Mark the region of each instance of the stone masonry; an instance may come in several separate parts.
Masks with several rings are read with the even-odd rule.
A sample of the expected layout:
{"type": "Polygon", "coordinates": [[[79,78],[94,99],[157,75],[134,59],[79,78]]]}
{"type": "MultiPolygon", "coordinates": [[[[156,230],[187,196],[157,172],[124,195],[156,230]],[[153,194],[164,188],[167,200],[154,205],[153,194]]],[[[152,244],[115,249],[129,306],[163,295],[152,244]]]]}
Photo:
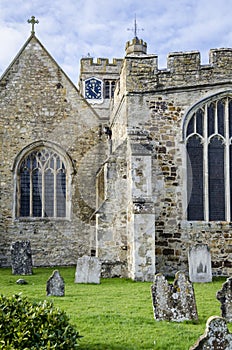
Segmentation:
{"type": "Polygon", "coordinates": [[[35,266],[64,265],[75,264],[78,256],[91,253],[92,245],[95,249],[94,225],[88,220],[95,209],[95,178],[91,175],[96,172],[104,157],[104,141],[100,141],[98,132],[100,119],[80,95],[76,88],[44,48],[35,36],[31,36],[3,76],[0,88],[0,101],[1,161],[1,209],[0,236],[1,266],[8,266],[10,261],[9,248],[11,242],[19,238],[23,240],[30,240],[33,249],[32,253],[35,266]],[[70,192],[70,217],[64,220],[34,219],[18,219],[16,212],[17,173],[15,167],[22,151],[26,153],[32,146],[43,145],[54,148],[68,159],[71,159],[69,172],[70,192]]]}
{"type": "Polygon", "coordinates": [[[188,221],[187,216],[187,205],[186,144],[185,133],[187,122],[197,108],[204,108],[211,103],[217,105],[218,101],[228,101],[232,100],[231,78],[232,49],[210,49],[208,64],[202,66],[199,51],[169,53],[166,69],[159,69],[157,54],[147,54],[147,44],[137,37],[126,44],[126,56],[122,59],[114,59],[112,63],[105,59],[82,58],[79,82],[80,91],[70,80],[40,42],[33,33],[0,79],[0,133],[1,171],[0,266],[10,266],[9,246],[16,240],[30,240],[34,266],[75,265],[78,257],[96,255],[102,263],[102,274],[108,277],[118,276],[129,277],[135,280],[153,280],[155,272],[174,276],[175,271],[188,271],[188,252],[190,247],[196,244],[207,244],[211,253],[212,275],[230,275],[232,271],[232,240],[229,208],[226,208],[226,220],[200,220],[188,221]],[[19,167],[25,156],[42,147],[52,150],[62,158],[67,166],[66,181],[66,218],[32,217],[20,217],[18,211],[20,190],[19,167]],[[116,82],[114,97],[99,104],[89,103],[84,99],[84,80],[91,77],[116,82]],[[110,136],[104,130],[107,125],[110,136]]]}

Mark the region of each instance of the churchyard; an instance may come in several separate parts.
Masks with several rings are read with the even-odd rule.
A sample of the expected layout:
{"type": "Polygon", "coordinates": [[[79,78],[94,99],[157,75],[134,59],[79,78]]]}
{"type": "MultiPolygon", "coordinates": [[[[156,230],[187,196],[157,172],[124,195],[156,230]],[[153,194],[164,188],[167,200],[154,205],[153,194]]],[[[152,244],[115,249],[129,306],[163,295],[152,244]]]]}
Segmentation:
{"type": "MultiPolygon", "coordinates": [[[[186,350],[193,346],[199,337],[204,333],[207,320],[212,315],[221,316],[220,303],[215,296],[227,278],[218,278],[209,283],[194,283],[194,289],[198,314],[198,320],[179,322],[158,321],[154,319],[151,295],[151,282],[134,282],[128,279],[115,278],[111,279],[101,279],[101,284],[82,284],[74,283],[75,277],[75,267],[57,268],[65,283],[65,292],[63,297],[46,296],[46,284],[56,268],[33,268],[33,274],[24,276],[13,275],[10,268],[0,268],[1,282],[1,293],[7,296],[20,293],[33,301],[48,300],[53,301],[54,305],[65,311],[69,317],[71,322],[83,337],[80,341],[80,349],[91,350],[140,350],[144,349],[165,350],[186,350]],[[23,285],[15,283],[19,278],[23,278],[28,284],[23,285]]],[[[232,332],[232,325],[228,323],[228,329],[232,332]]]]}

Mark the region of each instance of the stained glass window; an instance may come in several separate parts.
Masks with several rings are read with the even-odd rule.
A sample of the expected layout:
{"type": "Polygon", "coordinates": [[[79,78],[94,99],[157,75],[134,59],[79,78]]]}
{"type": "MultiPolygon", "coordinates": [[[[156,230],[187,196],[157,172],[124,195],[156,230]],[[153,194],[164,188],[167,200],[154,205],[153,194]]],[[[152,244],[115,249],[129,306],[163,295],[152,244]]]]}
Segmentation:
{"type": "Polygon", "coordinates": [[[201,104],[188,118],[185,127],[185,136],[187,152],[187,205],[187,220],[222,221],[232,221],[232,152],[231,148],[232,138],[232,101],[230,97],[225,96],[222,98],[215,98],[201,104]]]}
{"type": "Polygon", "coordinates": [[[18,216],[23,217],[66,217],[66,170],[64,160],[55,152],[51,149],[42,147],[29,153],[21,162],[19,166],[18,175],[19,179],[18,184],[18,206],[17,210],[18,216]]]}

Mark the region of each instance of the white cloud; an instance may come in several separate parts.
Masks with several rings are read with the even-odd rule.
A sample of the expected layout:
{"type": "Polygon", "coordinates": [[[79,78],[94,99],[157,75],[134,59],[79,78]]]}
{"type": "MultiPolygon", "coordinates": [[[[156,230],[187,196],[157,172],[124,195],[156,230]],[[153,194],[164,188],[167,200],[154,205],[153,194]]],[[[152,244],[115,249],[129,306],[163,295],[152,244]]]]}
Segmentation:
{"type": "Polygon", "coordinates": [[[76,84],[78,73],[80,57],[90,54],[95,57],[121,58],[123,56],[126,42],[133,37],[133,31],[128,31],[127,28],[133,29],[135,13],[137,17],[138,28],[143,30],[138,31],[138,36],[143,38],[148,43],[148,53],[155,53],[159,55],[160,66],[166,66],[166,57],[169,52],[180,51],[200,50],[205,61],[207,61],[207,53],[210,48],[231,46],[232,34],[230,12],[231,14],[230,1],[226,0],[170,0],[163,1],[145,0],[65,0],[0,0],[0,42],[2,48],[0,58],[0,75],[5,70],[30,35],[30,26],[26,20],[33,15],[40,20],[36,28],[36,35],[62,68],[76,84]]]}

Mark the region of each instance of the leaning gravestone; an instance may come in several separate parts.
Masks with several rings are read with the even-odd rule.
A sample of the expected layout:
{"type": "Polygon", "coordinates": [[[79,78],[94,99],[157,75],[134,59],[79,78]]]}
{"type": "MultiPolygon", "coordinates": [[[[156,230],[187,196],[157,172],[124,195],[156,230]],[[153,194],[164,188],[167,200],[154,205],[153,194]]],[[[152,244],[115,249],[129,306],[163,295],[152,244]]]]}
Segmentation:
{"type": "Polygon", "coordinates": [[[79,258],[77,262],[76,268],[75,279],[75,283],[91,283],[100,284],[101,267],[101,263],[97,257],[84,256],[80,258],[79,258]]]}
{"type": "Polygon", "coordinates": [[[11,248],[11,258],[12,270],[12,274],[17,275],[28,275],[32,274],[32,257],[31,250],[30,241],[17,241],[14,243],[12,243],[11,248]]]}
{"type": "Polygon", "coordinates": [[[222,286],[222,289],[218,291],[216,296],[217,298],[221,303],[221,314],[228,322],[232,322],[232,277],[229,277],[226,281],[222,286]]]}
{"type": "Polygon", "coordinates": [[[55,270],[49,279],[48,278],[46,290],[47,292],[47,296],[64,296],[65,292],[65,284],[63,279],[60,275],[58,270],[55,270]]]}
{"type": "Polygon", "coordinates": [[[189,265],[189,277],[191,282],[210,282],[213,280],[212,279],[211,257],[209,247],[205,244],[197,244],[189,249],[188,257],[189,265]]]}
{"type": "Polygon", "coordinates": [[[154,284],[151,286],[152,300],[154,315],[155,320],[161,320],[174,321],[181,322],[187,320],[197,320],[198,317],[195,299],[194,290],[191,282],[189,282],[185,276],[185,274],[181,272],[177,272],[173,284],[169,284],[165,278],[162,274],[156,274],[154,284]]]}
{"type": "Polygon", "coordinates": [[[189,347],[191,348],[188,350],[208,350],[206,349],[213,350],[232,350],[232,334],[230,333],[229,332],[227,327],[226,320],[220,317],[216,316],[212,316],[207,320],[206,329],[204,335],[200,337],[193,347],[189,347]]]}

